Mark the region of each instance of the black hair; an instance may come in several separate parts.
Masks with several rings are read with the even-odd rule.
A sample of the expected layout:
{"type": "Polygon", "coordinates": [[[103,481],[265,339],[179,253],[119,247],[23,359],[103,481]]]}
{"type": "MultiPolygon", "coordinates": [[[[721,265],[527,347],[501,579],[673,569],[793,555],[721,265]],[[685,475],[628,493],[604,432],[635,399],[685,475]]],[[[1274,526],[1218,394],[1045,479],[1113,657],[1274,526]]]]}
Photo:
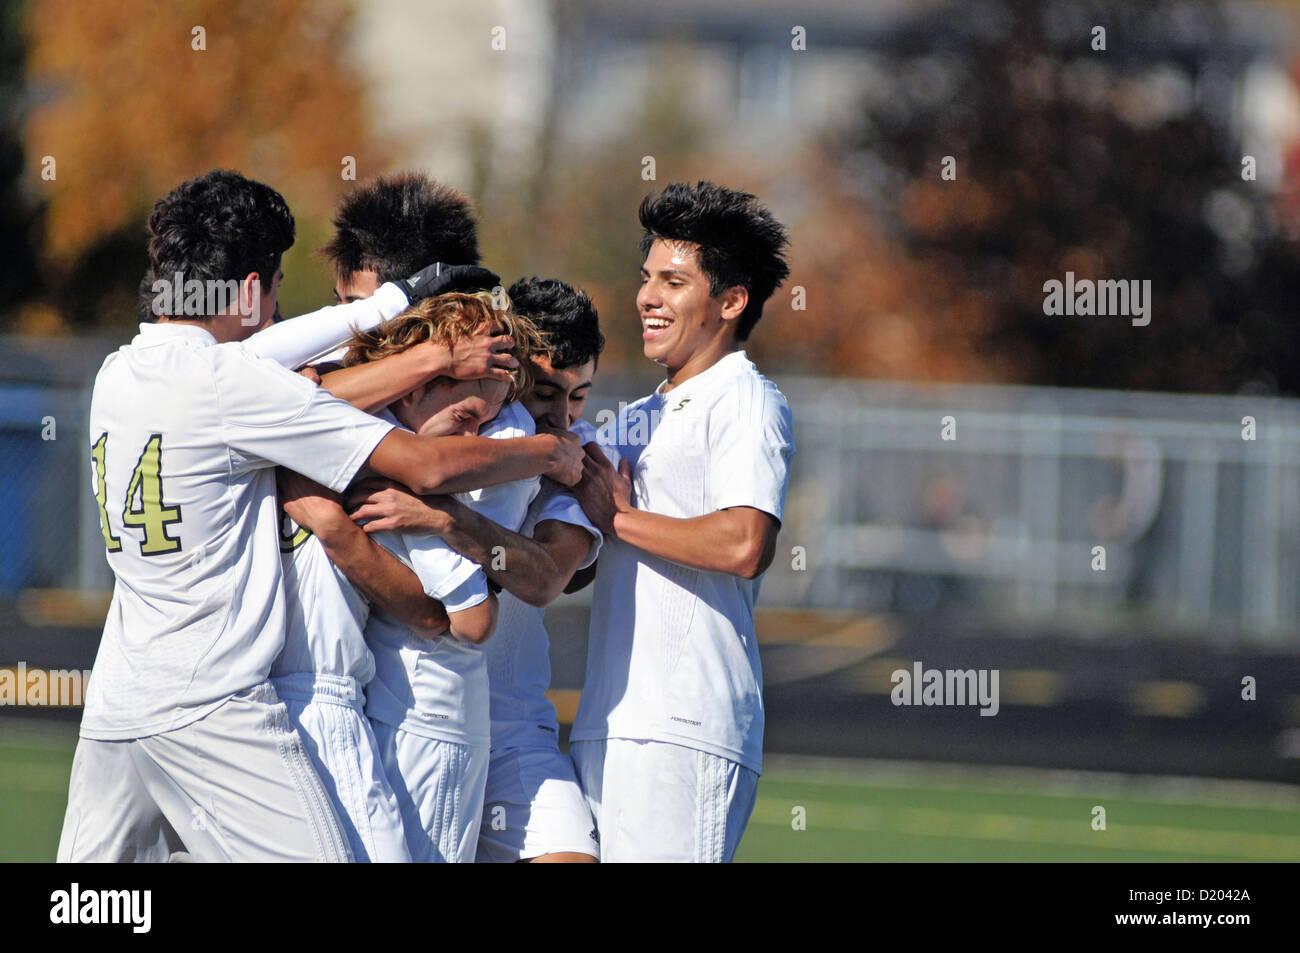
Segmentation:
{"type": "Polygon", "coordinates": [[[379,178],[362,185],[344,198],[334,218],[335,236],[319,252],[333,263],[338,278],[365,270],[374,271],[381,283],[403,279],[434,262],[456,265],[477,265],[480,260],[477,239],[477,223],[472,203],[464,194],[452,188],[435,183],[422,173],[410,172],[379,178]]]}
{"type": "Polygon", "coordinates": [[[544,335],[552,366],[557,370],[581,365],[590,360],[597,360],[605,345],[596,308],[586,293],[561,280],[532,277],[519,279],[507,291],[512,312],[528,318],[544,335]]]}
{"type": "Polygon", "coordinates": [[[657,195],[647,195],[639,207],[639,220],[645,231],[639,247],[644,260],[656,238],[675,243],[690,243],[698,246],[698,264],[710,282],[710,294],[715,297],[736,284],[745,287],[750,298],[736,325],[736,340],[745,341],[761,316],[763,305],[790,273],[782,250],[790,243],[785,227],[751,194],[703,181],[694,186],[673,182],[657,195]]]}
{"type": "Polygon", "coordinates": [[[149,219],[149,252],[152,275],[171,282],[179,272],[185,281],[242,281],[249,273],[257,273],[264,292],[270,289],[284,251],[294,244],[295,222],[281,193],[231,170],[214,170],[181,184],[155,205],[149,219]]]}

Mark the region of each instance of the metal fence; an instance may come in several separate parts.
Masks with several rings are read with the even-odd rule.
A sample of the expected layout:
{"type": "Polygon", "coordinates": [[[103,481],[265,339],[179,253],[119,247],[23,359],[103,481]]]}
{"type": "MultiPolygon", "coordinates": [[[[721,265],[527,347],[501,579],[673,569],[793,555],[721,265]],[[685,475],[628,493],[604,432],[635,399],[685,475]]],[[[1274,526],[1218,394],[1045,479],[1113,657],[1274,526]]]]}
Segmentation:
{"type": "MultiPolygon", "coordinates": [[[[1156,633],[1300,647],[1300,532],[1300,401],[1258,397],[1229,397],[974,386],[930,387],[888,383],[774,377],[793,406],[798,448],[777,559],[763,580],[763,605],[890,612],[961,610],[1036,624],[1057,621],[1098,636],[1156,633]]],[[[11,596],[28,588],[110,589],[91,489],[85,418],[93,372],[114,342],[37,342],[8,338],[0,358],[0,484],[6,544],[0,552],[0,593],[11,596]],[[52,417],[56,439],[43,439],[52,417]]],[[[612,391],[599,379],[589,416],[641,395],[612,391]]]]}
{"type": "Polygon", "coordinates": [[[880,383],[789,380],[780,382],[795,411],[798,452],[782,549],[806,540],[807,570],[773,572],[763,598],[786,604],[896,611],[962,607],[1033,622],[1058,619],[1099,635],[1155,633],[1300,646],[1297,583],[1300,579],[1300,402],[1282,399],[995,387],[926,387],[880,383]]]}

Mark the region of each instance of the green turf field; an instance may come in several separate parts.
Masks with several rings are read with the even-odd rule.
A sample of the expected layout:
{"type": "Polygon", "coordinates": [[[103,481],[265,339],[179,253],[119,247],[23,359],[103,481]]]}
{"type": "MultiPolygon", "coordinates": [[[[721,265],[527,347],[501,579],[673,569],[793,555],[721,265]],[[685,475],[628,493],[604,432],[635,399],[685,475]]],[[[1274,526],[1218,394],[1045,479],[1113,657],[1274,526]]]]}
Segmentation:
{"type": "Polygon", "coordinates": [[[880,763],[829,763],[821,760],[772,758],[760,783],[758,801],[737,859],[743,861],[1036,861],[1131,862],[1300,860],[1300,790],[1278,786],[1023,770],[1003,770],[880,763]],[[1105,808],[1105,830],[1093,830],[1094,807],[1105,808]],[[800,807],[804,829],[794,829],[800,807]]]}
{"type": "MultiPolygon", "coordinates": [[[[737,859],[743,861],[1300,861],[1300,790],[1275,786],[1149,779],[1022,770],[1017,771],[772,757],[760,784],[758,802],[737,859]],[[1093,808],[1106,808],[1106,830],[1093,830],[1093,808]]],[[[70,726],[54,729],[6,720],[0,727],[0,861],[49,860],[55,857],[76,733],[70,726]]]]}

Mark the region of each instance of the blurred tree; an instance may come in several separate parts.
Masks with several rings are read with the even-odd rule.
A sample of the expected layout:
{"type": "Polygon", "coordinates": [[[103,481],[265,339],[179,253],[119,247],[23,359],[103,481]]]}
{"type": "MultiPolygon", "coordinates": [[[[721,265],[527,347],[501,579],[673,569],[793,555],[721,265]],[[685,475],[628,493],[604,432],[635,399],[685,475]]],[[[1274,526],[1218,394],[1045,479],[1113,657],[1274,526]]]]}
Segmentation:
{"type": "Polygon", "coordinates": [[[718,165],[701,152],[702,130],[676,106],[683,82],[671,67],[682,51],[671,47],[663,52],[667,80],[657,96],[646,98],[643,108],[628,116],[625,131],[604,143],[599,151],[553,156],[554,143],[544,145],[545,162],[539,162],[536,177],[522,193],[489,187],[480,199],[485,259],[508,282],[525,275],[558,276],[583,286],[597,306],[608,344],[600,367],[610,370],[625,370],[652,380],[659,372],[642,357],[641,328],[634,301],[639,287],[639,241],[642,234],[636,211],[643,196],[674,180],[704,178],[714,175],[718,165]],[[643,178],[643,157],[650,152],[656,159],[655,179],[643,178]]]}
{"type": "Polygon", "coordinates": [[[140,1],[89,5],[71,0],[34,0],[30,8],[29,88],[34,104],[27,126],[29,177],[47,204],[42,262],[50,304],[72,325],[127,327],[134,318],[137,285],[146,266],[144,225],[153,203],[182,181],[214,167],[232,168],[281,190],[298,220],[298,240],[286,259],[282,308],[287,315],[321,303],[329,296],[325,267],[308,256],[327,237],[329,212],[350,183],[342,178],[346,157],[353,157],[358,181],[384,170],[386,148],[367,133],[362,83],[346,59],[353,12],[349,0],[198,0],[161,4],[140,1]],[[55,178],[44,181],[37,161],[42,155],[54,158],[55,178]]]}
{"type": "Polygon", "coordinates": [[[0,313],[11,311],[40,292],[37,274],[36,251],[39,205],[22,180],[24,153],[21,141],[24,54],[20,26],[23,10],[19,0],[0,0],[0,259],[5,263],[0,272],[0,313]]]}
{"type": "MultiPolygon", "coordinates": [[[[1235,5],[1157,1],[1138,4],[983,0],[919,16],[881,43],[875,62],[880,83],[871,91],[862,126],[839,169],[854,179],[861,203],[877,213],[884,245],[896,249],[865,268],[883,288],[845,261],[847,295],[867,337],[880,338],[881,319],[900,347],[947,341],[949,376],[930,367],[920,376],[989,377],[1034,384],[1228,392],[1251,386],[1300,393],[1300,329],[1291,314],[1300,266],[1283,206],[1263,183],[1242,180],[1238,82],[1251,64],[1285,55],[1272,47],[1266,20],[1235,5]],[[1069,271],[1079,279],[1150,279],[1154,303],[1149,327],[1133,327],[1125,317],[1045,316],[1043,283],[1069,271]],[[941,177],[945,156],[954,158],[955,179],[941,177]],[[1097,25],[1105,27],[1105,49],[1094,49],[1097,25]]],[[[842,355],[863,350],[842,338],[842,355]]]]}

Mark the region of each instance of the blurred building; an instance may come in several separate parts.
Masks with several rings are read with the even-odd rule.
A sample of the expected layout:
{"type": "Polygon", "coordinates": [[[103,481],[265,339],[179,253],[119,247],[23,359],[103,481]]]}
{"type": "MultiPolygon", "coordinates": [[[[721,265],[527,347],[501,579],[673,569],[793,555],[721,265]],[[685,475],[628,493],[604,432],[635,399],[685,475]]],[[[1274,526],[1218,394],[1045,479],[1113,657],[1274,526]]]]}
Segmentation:
{"type": "MultiPolygon", "coordinates": [[[[725,126],[730,146],[773,164],[819,135],[851,130],[861,123],[864,103],[961,94],[945,82],[943,50],[903,76],[891,70],[884,51],[924,47],[927,25],[947,16],[942,0],[815,0],[792,7],[777,0],[663,1],[652,4],[623,0],[494,0],[468,5],[450,0],[374,0],[359,5],[353,55],[371,85],[375,126],[404,145],[399,163],[422,166],[474,192],[490,187],[508,190],[543,172],[547,163],[589,154],[630,131],[645,113],[670,112],[685,126],[725,126]]],[[[1243,152],[1256,157],[1258,181],[1273,190],[1282,186],[1287,148],[1300,138],[1300,96],[1291,68],[1291,31],[1281,11],[1247,4],[1233,7],[1233,35],[1209,35],[1210,18],[1187,3],[1185,15],[1168,25],[1179,57],[1148,59],[1119,94],[1134,123],[1155,123],[1195,108],[1214,111],[1243,152]]],[[[1078,32],[1085,52],[1089,13],[1058,4],[1045,6],[1050,30],[1078,32]]],[[[1108,52],[1116,60],[1135,56],[1116,35],[1108,52]]],[[[1083,88],[1090,82],[1085,68],[1075,78],[1083,88]]]]}
{"type": "Polygon", "coordinates": [[[423,166],[474,191],[489,186],[507,189],[539,173],[546,162],[598,150],[624,133],[646,111],[672,111],[683,124],[723,123],[739,137],[735,144],[773,158],[804,144],[811,135],[856,122],[863,92],[875,75],[862,50],[903,18],[937,5],[935,0],[827,0],[791,7],[773,0],[701,3],[671,0],[648,5],[627,0],[491,0],[471,6],[447,0],[376,0],[359,6],[354,54],[371,83],[376,126],[407,145],[402,163],[423,166]],[[792,57],[797,42],[813,55],[792,57]]]}

